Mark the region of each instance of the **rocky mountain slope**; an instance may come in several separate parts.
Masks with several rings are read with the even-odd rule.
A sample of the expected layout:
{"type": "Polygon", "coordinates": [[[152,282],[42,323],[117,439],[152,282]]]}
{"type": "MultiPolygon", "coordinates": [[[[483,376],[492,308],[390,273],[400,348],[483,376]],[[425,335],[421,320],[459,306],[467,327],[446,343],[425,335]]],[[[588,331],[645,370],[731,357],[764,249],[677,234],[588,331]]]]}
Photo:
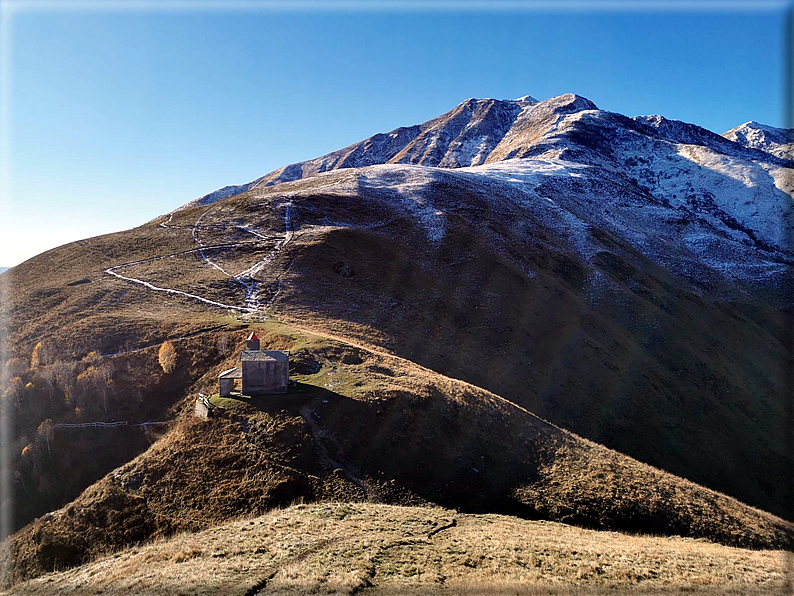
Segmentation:
{"type": "Polygon", "coordinates": [[[730,130],[722,135],[728,139],[737,142],[748,148],[758,149],[781,158],[791,160],[794,147],[794,137],[791,130],[781,129],[763,125],[753,121],[749,121],[730,130]]]}
{"type": "MultiPolygon", "coordinates": [[[[468,100],[435,120],[374,137],[323,157],[278,170],[244,186],[223,188],[141,227],[56,248],[10,270],[8,311],[11,355],[2,407],[19,421],[14,443],[18,526],[84,493],[72,504],[22,529],[13,540],[22,577],[82,561],[104,548],[219,522],[241,511],[255,513],[296,500],[369,499],[405,504],[425,503],[565,521],[601,528],[701,536],[735,545],[789,547],[791,524],[756,508],[794,519],[788,474],[792,466],[787,390],[791,363],[791,162],[783,152],[657,116],[631,118],[600,110],[588,99],[566,94],[549,100],[468,100]],[[242,335],[251,325],[271,335],[270,346],[293,350],[306,393],[200,426],[185,419],[197,391],[212,391],[218,371],[233,365],[242,335]],[[58,471],[78,463],[56,447],[67,440],[51,424],[97,420],[172,421],[174,430],[140,435],[125,452],[110,452],[65,489],[58,471]],[[169,339],[180,357],[173,372],[159,367],[156,350],[169,339]],[[211,500],[205,500],[207,476],[219,479],[211,500]],[[139,458],[108,477],[102,475],[146,449],[139,458]]],[[[87,432],[80,435],[81,453],[109,443],[87,432]]]]}
{"type": "Polygon", "coordinates": [[[792,133],[750,122],[720,136],[695,125],[654,116],[629,118],[601,110],[585,98],[569,94],[539,102],[529,97],[514,101],[468,99],[448,113],[418,126],[399,128],[387,134],[379,134],[340,150],[315,159],[287,166],[245,185],[224,187],[191,203],[206,204],[256,188],[292,181],[332,170],[383,164],[409,164],[447,168],[467,167],[520,158],[556,159],[599,168],[598,173],[645,190],[661,203],[708,219],[720,229],[731,228],[739,241],[766,242],[782,250],[791,232],[790,207],[791,178],[787,174],[794,165],[788,146],[792,133]]]}

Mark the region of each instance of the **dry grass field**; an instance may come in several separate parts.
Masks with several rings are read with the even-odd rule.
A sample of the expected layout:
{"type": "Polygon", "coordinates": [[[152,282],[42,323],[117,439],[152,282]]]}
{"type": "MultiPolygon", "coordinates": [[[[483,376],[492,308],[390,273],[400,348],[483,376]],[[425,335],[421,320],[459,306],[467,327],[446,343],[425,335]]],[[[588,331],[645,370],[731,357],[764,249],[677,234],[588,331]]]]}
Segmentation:
{"type": "Polygon", "coordinates": [[[105,556],[83,566],[22,583],[3,595],[43,594],[120,596],[130,594],[150,595],[249,594],[484,594],[577,596],[624,593],[658,595],[686,594],[785,595],[786,577],[793,553],[732,548],[694,539],[640,536],[588,530],[552,522],[522,520],[509,516],[462,514],[436,507],[406,507],[361,503],[323,503],[293,506],[258,517],[241,519],[194,534],[182,534],[105,556]]]}

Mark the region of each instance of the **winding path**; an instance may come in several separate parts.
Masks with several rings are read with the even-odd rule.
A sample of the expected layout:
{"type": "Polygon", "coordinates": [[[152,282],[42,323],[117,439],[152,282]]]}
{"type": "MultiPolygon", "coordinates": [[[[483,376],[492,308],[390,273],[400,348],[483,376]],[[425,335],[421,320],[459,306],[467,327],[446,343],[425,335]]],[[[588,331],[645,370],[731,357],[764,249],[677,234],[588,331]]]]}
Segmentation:
{"type": "Polygon", "coordinates": [[[228,277],[232,276],[218,265],[211,260],[205,253],[205,247],[198,234],[201,222],[204,218],[212,209],[212,208],[205,211],[198,219],[193,227],[192,236],[199,248],[202,259],[214,268],[228,277]]]}
{"type": "MultiPolygon", "coordinates": [[[[259,284],[252,276],[261,271],[294,237],[292,218],[293,204],[288,200],[285,205],[285,233],[283,238],[277,241],[272,250],[266,257],[238,274],[232,275],[210,259],[207,255],[208,250],[235,248],[252,244],[251,240],[206,246],[201,240],[199,230],[203,219],[213,208],[208,209],[203,213],[192,227],[192,238],[199,247],[170,254],[133,261],[105,268],[103,272],[125,281],[141,285],[151,290],[182,296],[216,307],[247,313],[253,313],[261,309],[259,297],[259,284]],[[244,306],[229,304],[209,299],[199,295],[170,288],[157,286],[144,280],[119,274],[117,270],[160,260],[198,252],[207,264],[241,285],[246,291],[244,306]]],[[[246,226],[236,225],[237,228],[262,240],[270,240],[272,236],[267,236],[260,231],[246,226]]],[[[177,228],[170,225],[174,214],[170,214],[168,220],[158,225],[163,228],[177,228]]]]}
{"type": "MultiPolygon", "coordinates": [[[[246,287],[246,305],[250,312],[254,312],[260,308],[259,293],[258,283],[252,277],[259,272],[291,241],[294,236],[292,221],[292,202],[288,201],[285,205],[285,233],[284,238],[276,242],[273,249],[270,254],[263,259],[247,269],[234,276],[234,279],[246,287]]],[[[267,238],[255,230],[241,226],[237,226],[238,228],[262,238],[267,238]]],[[[276,293],[280,290],[280,277],[279,280],[279,289],[276,293]]]]}

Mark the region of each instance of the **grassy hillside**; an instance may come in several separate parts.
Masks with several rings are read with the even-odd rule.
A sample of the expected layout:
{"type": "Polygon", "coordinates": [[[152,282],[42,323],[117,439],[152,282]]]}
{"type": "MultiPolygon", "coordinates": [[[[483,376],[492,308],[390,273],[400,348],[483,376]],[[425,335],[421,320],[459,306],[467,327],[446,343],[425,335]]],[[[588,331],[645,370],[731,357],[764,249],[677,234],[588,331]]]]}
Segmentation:
{"type": "MultiPolygon", "coordinates": [[[[259,312],[388,350],[441,373],[483,387],[582,436],[785,517],[792,517],[790,487],[782,481],[794,464],[788,445],[786,371],[792,356],[789,346],[789,311],[774,308],[743,286],[692,284],[647,259],[613,231],[590,227],[579,238],[595,252],[588,262],[554,225],[508,195],[494,199],[501,187],[464,188],[438,183],[426,189],[445,216],[445,235],[430,243],[425,226],[393,189],[362,186],[342,171],[229,198],[210,206],[191,208],[130,231],[80,241],[41,255],[9,271],[11,355],[28,360],[37,341],[50,342],[54,360],[79,361],[92,351],[112,353],[217,330],[219,308],[176,292],[242,308],[246,303],[245,285],[231,277],[259,261],[265,265],[251,278],[260,283],[259,312]],[[116,273],[174,291],[158,292],[102,271],[111,266],[116,273]],[[293,237],[285,244],[286,204],[291,204],[293,237]]],[[[30,417],[32,426],[19,431],[29,437],[51,412],[31,413],[22,400],[19,418],[30,417]]],[[[156,369],[140,370],[140,381],[157,374],[156,369]]],[[[216,351],[210,339],[204,351],[216,351]]]]}
{"type": "MultiPolygon", "coordinates": [[[[787,348],[790,311],[771,309],[759,301],[728,301],[694,289],[642,256],[614,236],[592,229],[593,242],[601,245],[595,269],[534,226],[525,218],[492,211],[484,206],[447,220],[454,229],[435,250],[423,245],[422,231],[400,222],[387,231],[333,228],[295,252],[280,296],[273,306],[281,316],[325,328],[330,332],[377,344],[428,368],[490,390],[565,428],[622,452],[783,515],[794,516],[787,485],[779,481],[794,464],[788,447],[786,366],[793,354],[787,348]],[[353,274],[344,277],[337,270],[342,266],[353,274]]],[[[332,198],[312,196],[311,210],[323,211],[332,198]]]]}
{"type": "Polygon", "coordinates": [[[17,422],[13,442],[18,528],[31,521],[9,540],[12,582],[79,564],[116,549],[184,531],[200,531],[244,514],[258,515],[293,502],[364,502],[404,505],[432,504],[473,514],[491,513],[558,521],[601,530],[687,536],[739,547],[793,549],[793,525],[755,506],[789,516],[786,479],[792,463],[787,441],[786,364],[790,358],[785,310],[776,310],[741,284],[711,288],[672,274],[639,253],[612,231],[592,227],[576,231],[587,259],[559,226],[492,186],[463,189],[444,182],[430,186],[436,213],[401,195],[394,185],[373,186],[344,171],[254,192],[208,206],[188,209],[139,228],[54,249],[9,271],[9,349],[0,409],[17,422]],[[190,414],[198,391],[214,393],[218,372],[235,365],[243,337],[255,327],[268,348],[290,350],[296,388],[286,397],[214,400],[218,416],[202,422],[190,414]],[[53,430],[53,424],[96,420],[166,421],[158,433],[103,430],[53,430]],[[158,349],[167,340],[176,345],[177,365],[167,372],[158,361],[158,349]],[[431,227],[438,213],[444,213],[444,234],[431,227]]]}
{"type": "MultiPolygon", "coordinates": [[[[485,390],[442,376],[400,358],[285,325],[269,323],[256,329],[266,347],[292,350],[297,386],[288,395],[257,398],[214,399],[217,415],[205,421],[191,416],[192,398],[184,400],[185,414],[163,438],[134,460],[101,480],[70,504],[33,522],[11,539],[12,579],[19,580],[87,561],[100,554],[132,543],[185,530],[199,530],[243,514],[258,514],[296,501],[362,501],[398,504],[434,503],[468,512],[491,512],[562,521],[599,529],[699,537],[730,545],[760,548],[794,548],[794,526],[784,520],[580,438],[485,390]]],[[[208,372],[195,388],[212,388],[216,372],[231,364],[231,358],[208,372]]]]}
{"type": "Polygon", "coordinates": [[[587,530],[552,522],[530,521],[494,514],[466,514],[436,507],[404,507],[365,503],[327,503],[293,506],[258,517],[243,518],[197,533],[188,533],[110,554],[86,565],[26,582],[3,594],[104,594],[111,596],[131,593],[152,595],[201,594],[484,594],[569,596],[624,593],[664,595],[682,593],[764,595],[787,594],[785,579],[792,553],[731,548],[701,540],[639,536],[587,530]]]}

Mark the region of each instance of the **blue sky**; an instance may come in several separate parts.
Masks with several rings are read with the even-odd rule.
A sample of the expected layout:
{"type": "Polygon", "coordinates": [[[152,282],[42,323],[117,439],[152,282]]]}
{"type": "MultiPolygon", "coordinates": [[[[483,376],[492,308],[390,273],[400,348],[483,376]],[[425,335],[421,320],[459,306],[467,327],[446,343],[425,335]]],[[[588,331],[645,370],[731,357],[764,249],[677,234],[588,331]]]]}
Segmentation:
{"type": "Polygon", "coordinates": [[[571,91],[588,97],[601,108],[631,115],[658,113],[722,132],[749,119],[783,127],[783,40],[785,5],[716,4],[714,9],[654,10],[585,8],[535,10],[532,4],[518,10],[413,10],[404,7],[379,10],[376,2],[346,9],[281,10],[265,4],[255,8],[191,10],[188,2],[173,10],[126,10],[124,4],[79,5],[4,3],[4,175],[0,238],[0,265],[14,265],[53,246],[138,225],[223,185],[245,183],[287,163],[315,157],[380,132],[428,120],[470,97],[514,98],[528,93],[540,100],[571,91]]]}

